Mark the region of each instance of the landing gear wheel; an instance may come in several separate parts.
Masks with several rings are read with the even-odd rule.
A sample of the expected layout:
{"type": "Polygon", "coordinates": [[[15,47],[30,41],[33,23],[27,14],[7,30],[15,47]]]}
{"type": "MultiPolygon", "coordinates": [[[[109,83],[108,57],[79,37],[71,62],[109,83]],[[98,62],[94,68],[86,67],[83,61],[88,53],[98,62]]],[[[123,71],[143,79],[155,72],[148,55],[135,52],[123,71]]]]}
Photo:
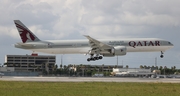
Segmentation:
{"type": "Polygon", "coordinates": [[[100,56],[99,55],[99,59],[102,59],[104,57],[100,56]]]}
{"type": "Polygon", "coordinates": [[[161,55],[159,56],[162,58],[165,56],[161,55]]]}
{"type": "Polygon", "coordinates": [[[89,63],[90,59],[90,58],[88,58],[87,60],[89,63]]]}
{"type": "Polygon", "coordinates": [[[161,50],[161,54],[160,57],[163,58],[164,56],[163,57],[163,52],[161,50]]]}
{"type": "Polygon", "coordinates": [[[95,61],[97,59],[93,58],[89,58],[87,59],[88,63],[90,61],[95,61]]]}
{"type": "Polygon", "coordinates": [[[99,60],[99,58],[98,57],[94,57],[95,60],[99,60]]]}

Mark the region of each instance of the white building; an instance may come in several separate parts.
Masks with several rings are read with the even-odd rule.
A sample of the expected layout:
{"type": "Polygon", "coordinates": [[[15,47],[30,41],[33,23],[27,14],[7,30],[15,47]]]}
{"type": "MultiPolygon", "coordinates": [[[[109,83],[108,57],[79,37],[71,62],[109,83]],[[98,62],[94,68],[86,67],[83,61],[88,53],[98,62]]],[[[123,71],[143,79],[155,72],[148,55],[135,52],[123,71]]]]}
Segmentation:
{"type": "Polygon", "coordinates": [[[146,76],[155,75],[153,74],[155,73],[151,72],[151,69],[147,69],[135,68],[113,68],[113,74],[116,76],[146,76]]]}

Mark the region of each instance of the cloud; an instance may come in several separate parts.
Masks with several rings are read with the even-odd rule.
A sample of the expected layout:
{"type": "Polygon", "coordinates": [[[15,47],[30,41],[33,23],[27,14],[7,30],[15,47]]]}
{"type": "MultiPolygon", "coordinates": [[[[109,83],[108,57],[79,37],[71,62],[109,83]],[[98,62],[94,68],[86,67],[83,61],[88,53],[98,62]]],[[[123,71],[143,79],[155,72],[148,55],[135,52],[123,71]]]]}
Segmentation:
{"type": "MultiPolygon", "coordinates": [[[[135,34],[143,34],[145,30],[155,27],[179,27],[180,18],[178,14],[180,13],[174,10],[179,8],[178,5],[168,1],[164,1],[154,0],[146,2],[142,0],[135,1],[129,0],[115,0],[111,1],[105,0],[98,0],[100,1],[94,0],[89,1],[87,0],[80,0],[72,1],[68,0],[38,1],[33,0],[31,1],[28,0],[24,1],[19,0],[19,3],[15,2],[9,2],[12,0],[8,0],[4,6],[11,5],[11,7],[6,8],[6,7],[2,7],[1,11],[5,11],[5,8],[8,9],[3,16],[7,17],[1,21],[5,21],[0,23],[3,27],[7,23],[12,26],[12,19],[19,19],[24,22],[28,26],[33,27],[40,28],[41,32],[51,33],[49,37],[55,36],[54,39],[58,39],[67,38],[73,34],[81,35],[86,34],[92,35],[92,36],[96,37],[96,34],[103,34],[97,37],[102,38],[110,36],[111,39],[115,37],[112,35],[123,37],[130,37],[131,34],[136,37],[135,34]],[[169,8],[167,7],[173,5],[173,6],[169,8]],[[42,26],[40,27],[35,27],[37,26],[42,26]]],[[[47,36],[41,34],[43,38],[47,36]]],[[[178,3],[178,0],[173,2],[178,3]]]]}

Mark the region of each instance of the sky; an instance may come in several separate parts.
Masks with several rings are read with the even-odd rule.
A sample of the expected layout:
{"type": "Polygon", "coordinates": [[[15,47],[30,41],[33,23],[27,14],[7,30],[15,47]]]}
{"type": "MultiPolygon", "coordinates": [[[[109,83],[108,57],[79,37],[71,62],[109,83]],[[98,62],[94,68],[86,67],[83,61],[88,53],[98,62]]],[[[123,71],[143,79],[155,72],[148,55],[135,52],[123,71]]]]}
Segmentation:
{"type": "MultiPolygon", "coordinates": [[[[21,41],[20,37],[16,28],[12,20],[21,20],[36,36],[42,40],[60,40],[87,39],[82,35],[89,35],[94,38],[99,39],[109,39],[114,38],[118,39],[127,38],[159,38],[164,39],[170,41],[174,44],[174,48],[166,51],[163,59],[159,57],[161,53],[159,52],[127,53],[127,55],[118,57],[118,65],[127,65],[132,68],[139,68],[140,65],[153,66],[155,65],[155,58],[157,58],[157,65],[170,67],[175,66],[180,69],[180,46],[179,42],[180,34],[180,0],[0,0],[0,10],[1,14],[0,19],[0,63],[3,64],[5,59],[5,55],[20,55],[31,54],[32,51],[14,48],[13,44],[21,41]]],[[[63,54],[65,55],[58,54],[56,60],[59,66],[61,62],[61,55],[63,58],[63,65],[72,64],[88,64],[95,65],[93,64],[102,65],[102,64],[109,65],[117,65],[117,57],[104,57],[104,59],[96,61],[88,62],[85,60],[90,56],[85,56],[82,54],[63,54]]],[[[44,55],[42,52],[38,54],[44,55]]]]}

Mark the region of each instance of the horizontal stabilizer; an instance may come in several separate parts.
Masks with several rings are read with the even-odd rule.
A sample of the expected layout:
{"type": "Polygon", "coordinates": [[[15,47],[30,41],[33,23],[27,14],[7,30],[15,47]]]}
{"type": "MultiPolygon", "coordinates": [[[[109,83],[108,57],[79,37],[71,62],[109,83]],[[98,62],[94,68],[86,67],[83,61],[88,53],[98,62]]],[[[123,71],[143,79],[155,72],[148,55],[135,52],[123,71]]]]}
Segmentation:
{"type": "Polygon", "coordinates": [[[24,47],[33,47],[35,45],[31,44],[19,43],[16,44],[24,47]]]}

